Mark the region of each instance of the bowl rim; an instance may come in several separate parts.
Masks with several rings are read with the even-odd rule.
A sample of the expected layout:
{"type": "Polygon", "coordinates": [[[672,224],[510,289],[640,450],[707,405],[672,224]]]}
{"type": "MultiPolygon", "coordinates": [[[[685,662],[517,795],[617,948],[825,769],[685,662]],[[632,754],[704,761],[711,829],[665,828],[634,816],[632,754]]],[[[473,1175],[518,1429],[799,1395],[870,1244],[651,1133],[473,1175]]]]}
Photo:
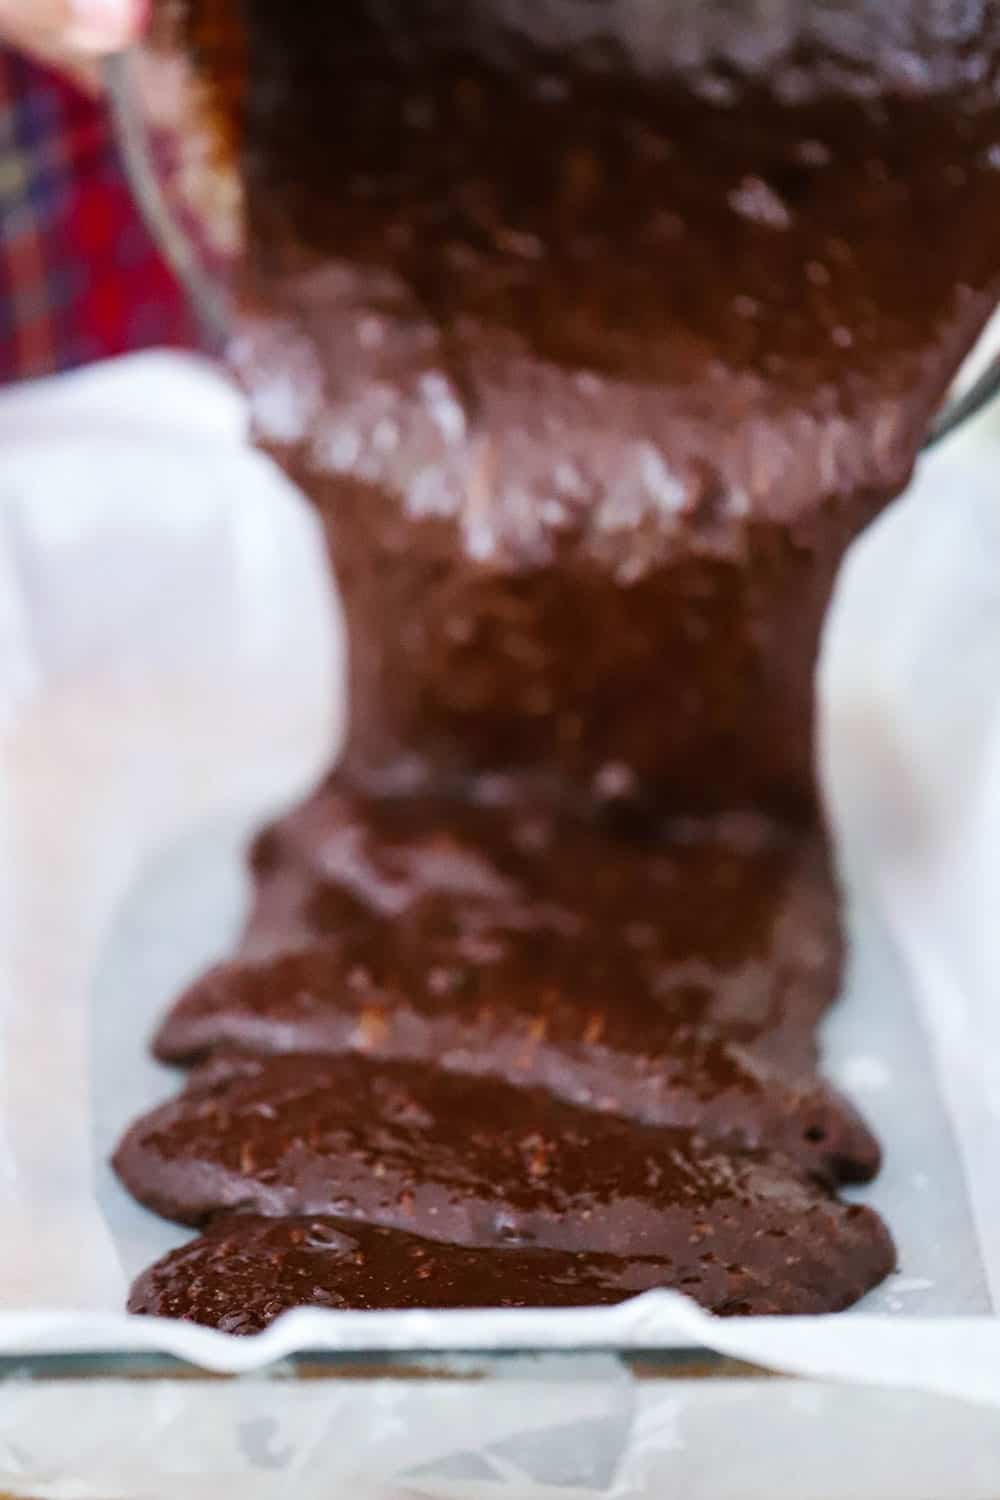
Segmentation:
{"type": "Polygon", "coordinates": [[[205,343],[210,351],[221,351],[228,342],[231,323],[229,298],[222,280],[213,275],[201,258],[194,243],[173,211],[155,167],[151,138],[131,78],[137,49],[130,48],[108,57],[103,66],[103,79],[111,117],[130,190],[150,235],[188,297],[205,343]]]}

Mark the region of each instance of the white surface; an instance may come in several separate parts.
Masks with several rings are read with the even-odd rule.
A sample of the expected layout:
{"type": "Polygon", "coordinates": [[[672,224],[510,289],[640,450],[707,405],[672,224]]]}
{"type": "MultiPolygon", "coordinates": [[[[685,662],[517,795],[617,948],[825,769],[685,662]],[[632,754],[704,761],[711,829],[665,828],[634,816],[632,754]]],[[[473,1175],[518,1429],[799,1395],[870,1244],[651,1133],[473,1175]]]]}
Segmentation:
{"type": "Polygon", "coordinates": [[[992,740],[1000,667],[1000,527],[987,525],[995,487],[990,468],[953,447],[929,465],[912,493],[854,553],[828,637],[823,685],[831,780],[866,932],[851,997],[830,1027],[831,1063],[882,1132],[889,1161],[870,1197],[885,1210],[903,1251],[903,1276],[855,1317],[717,1324],[671,1296],[651,1296],[626,1308],[576,1314],[297,1314],[257,1342],[119,1316],[126,1276],[174,1235],[129,1203],[102,1163],[120,1123],[170,1086],[143,1054],[150,1019],[181,979],[223,947],[239,911],[238,841],[248,827],[302,789],[329,756],[340,729],[342,645],[312,518],[272,468],[242,447],[240,405],[209,371],[165,356],[135,360],[0,401],[0,718],[1,1038],[5,1106],[0,1115],[0,1351],[160,1347],[216,1368],[249,1369],[295,1347],[661,1344],[688,1338],[781,1368],[870,1384],[905,1384],[1000,1404],[1000,1321],[985,1315],[996,1279],[999,1206],[988,1168],[1000,1142],[989,1089],[997,1027],[997,859],[990,852],[1000,770],[992,740]],[[895,969],[891,941],[899,942],[910,984],[895,969]],[[94,968],[115,911],[115,936],[94,968]]]}
{"type": "Polygon", "coordinates": [[[253,818],[315,777],[340,733],[342,637],[321,557],[317,526],[300,498],[269,463],[245,447],[243,405],[208,367],[172,356],[147,356],[0,398],[0,1057],[4,1107],[0,1116],[0,1292],[6,1309],[55,1305],[114,1308],[124,1289],[119,1261],[93,1196],[89,1122],[97,1092],[115,1083],[89,1074],[90,997],[95,959],[117,903],[142,862],[164,841],[212,816],[253,818]]]}
{"type": "Polygon", "coordinates": [[[947,450],[930,462],[908,498],[873,527],[844,568],[821,675],[825,777],[859,905],[878,914],[896,939],[911,994],[930,1038],[933,1068],[926,1084],[940,1091],[957,1134],[994,1306],[1000,1307],[1000,1179],[996,1173],[1000,1140],[1000,539],[1000,449],[984,441],[980,460],[963,463],[947,450]]]}

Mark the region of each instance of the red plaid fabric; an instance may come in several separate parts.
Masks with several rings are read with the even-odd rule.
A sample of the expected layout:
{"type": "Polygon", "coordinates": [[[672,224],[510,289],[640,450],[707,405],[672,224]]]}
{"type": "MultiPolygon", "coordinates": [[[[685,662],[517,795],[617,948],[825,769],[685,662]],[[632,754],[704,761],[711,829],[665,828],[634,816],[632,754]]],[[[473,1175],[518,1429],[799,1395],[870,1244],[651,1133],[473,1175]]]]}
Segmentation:
{"type": "Polygon", "coordinates": [[[41,376],[149,346],[190,346],[196,339],[183,296],[152,244],[132,200],[113,141],[107,112],[72,84],[19,55],[0,49],[0,382],[41,376]]]}

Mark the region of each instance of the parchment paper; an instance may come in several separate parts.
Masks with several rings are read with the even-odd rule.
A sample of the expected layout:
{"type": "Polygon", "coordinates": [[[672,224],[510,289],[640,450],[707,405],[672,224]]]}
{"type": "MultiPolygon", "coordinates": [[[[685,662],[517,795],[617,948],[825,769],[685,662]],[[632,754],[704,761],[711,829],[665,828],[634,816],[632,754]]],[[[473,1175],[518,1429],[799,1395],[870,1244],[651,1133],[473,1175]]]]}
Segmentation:
{"type": "Polygon", "coordinates": [[[1000,450],[988,430],[928,461],[909,495],[856,547],[839,591],[821,673],[826,779],[852,885],[857,954],[848,996],[828,1028],[828,1067],[872,1119],[886,1146],[887,1168],[867,1196],[886,1214],[901,1249],[901,1273],[856,1313],[832,1319],[714,1321],[670,1294],[652,1294],[620,1309],[551,1313],[295,1314],[255,1341],[121,1315],[128,1277],[182,1235],[132,1205],[104,1164],[123,1123],[173,1086],[144,1053],[150,1025],[179,984],[227,946],[245,893],[239,852],[249,830],[300,794],[333,755],[343,726],[343,633],[312,516],[273,468],[245,447],[241,402],[208,367],[171,356],[145,356],[0,398],[0,1064],[4,1073],[0,1131],[0,1353],[161,1348],[218,1371],[255,1369],[296,1348],[563,1348],[702,1344],[777,1368],[857,1383],[918,1388],[1000,1405],[1000,1323],[991,1313],[1000,1284],[1000,1203],[992,1175],[1000,1144],[1000,1022],[994,993],[1000,973],[1000,748],[1000,450]]]}

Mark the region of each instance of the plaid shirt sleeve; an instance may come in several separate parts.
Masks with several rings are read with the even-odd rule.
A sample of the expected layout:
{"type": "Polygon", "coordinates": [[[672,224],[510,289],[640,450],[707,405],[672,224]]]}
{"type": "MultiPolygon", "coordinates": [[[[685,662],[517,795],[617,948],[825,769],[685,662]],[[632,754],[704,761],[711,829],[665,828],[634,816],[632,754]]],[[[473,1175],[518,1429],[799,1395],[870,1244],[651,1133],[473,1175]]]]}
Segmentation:
{"type": "Polygon", "coordinates": [[[182,293],[153,246],[133,202],[117,155],[106,110],[70,83],[16,53],[0,49],[0,382],[42,376],[111,356],[152,346],[188,347],[196,340],[182,293]]]}

